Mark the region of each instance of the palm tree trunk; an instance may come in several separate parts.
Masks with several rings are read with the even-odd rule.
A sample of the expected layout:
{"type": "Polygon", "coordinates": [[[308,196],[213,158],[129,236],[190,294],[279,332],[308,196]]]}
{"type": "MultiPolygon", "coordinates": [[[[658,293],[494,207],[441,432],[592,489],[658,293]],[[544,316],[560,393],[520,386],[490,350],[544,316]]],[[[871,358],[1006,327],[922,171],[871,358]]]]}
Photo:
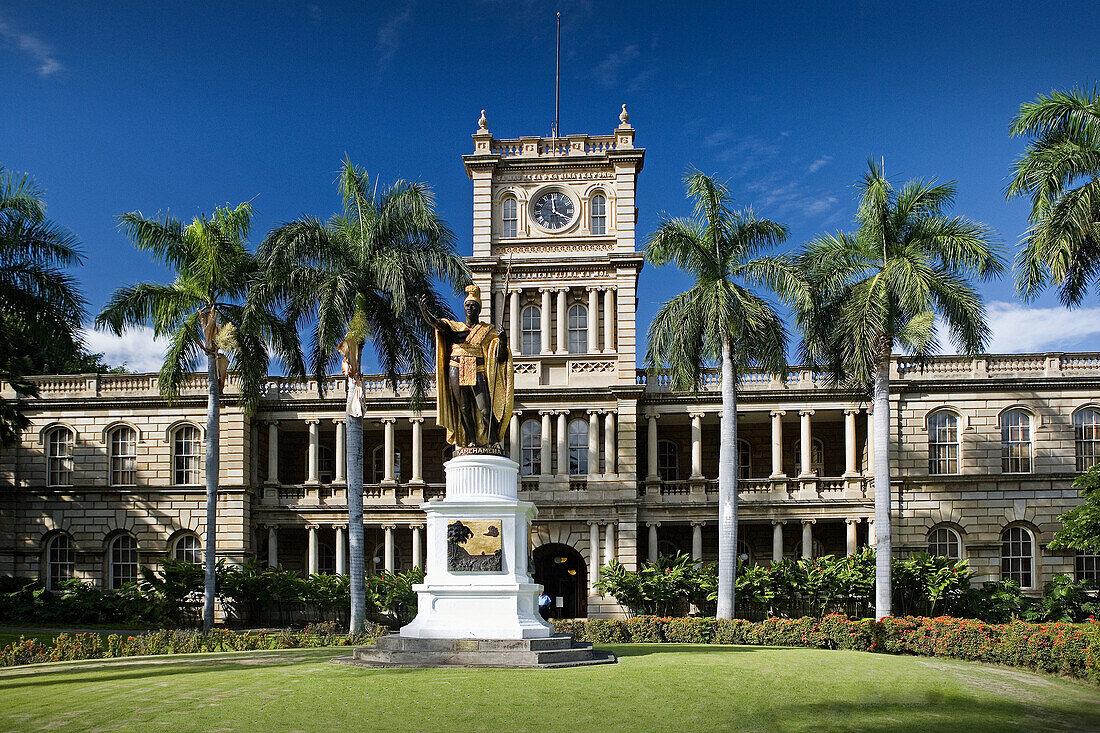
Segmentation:
{"type": "Polygon", "coordinates": [[[873,389],[874,431],[874,497],[876,540],[876,599],[875,612],[877,620],[891,615],[892,601],[891,565],[892,559],[892,538],[890,465],[889,461],[890,415],[889,386],[890,354],[888,349],[884,358],[880,357],[876,370],[873,389]]]}
{"type": "Polygon", "coordinates": [[[362,630],[365,619],[365,573],[364,550],[363,505],[363,484],[364,470],[363,447],[363,419],[346,412],[346,433],[348,525],[350,589],[350,633],[356,633],[362,630]]]}
{"type": "Polygon", "coordinates": [[[735,607],[735,593],[737,550],[737,504],[738,496],[736,411],[737,407],[736,380],[730,345],[727,340],[723,340],[721,372],[722,408],[720,432],[718,488],[719,517],[718,524],[718,581],[717,618],[733,618],[735,607]]]}
{"type": "Polygon", "coordinates": [[[207,515],[206,524],[204,606],[203,611],[203,631],[210,631],[214,623],[214,605],[216,578],[216,528],[217,500],[220,464],[219,406],[220,398],[220,386],[217,370],[217,353],[208,354],[208,409],[206,425],[205,458],[206,502],[207,515]]]}

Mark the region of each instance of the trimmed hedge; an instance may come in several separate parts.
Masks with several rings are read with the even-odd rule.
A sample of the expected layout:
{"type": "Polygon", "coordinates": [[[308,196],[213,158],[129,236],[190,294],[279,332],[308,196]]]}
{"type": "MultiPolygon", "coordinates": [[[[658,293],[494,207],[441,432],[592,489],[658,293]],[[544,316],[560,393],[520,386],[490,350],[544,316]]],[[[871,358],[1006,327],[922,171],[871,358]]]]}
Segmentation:
{"type": "Polygon", "coordinates": [[[556,631],[571,634],[578,640],[601,644],[632,642],[663,643],[704,643],[806,647],[945,657],[1007,665],[1060,674],[1100,683],[1100,623],[1093,619],[1084,623],[1030,623],[1019,621],[1002,624],[991,624],[971,619],[914,617],[874,619],[851,619],[835,614],[820,618],[771,618],[758,622],[701,617],[677,618],[642,616],[619,620],[554,620],[556,631]]]}
{"type": "Polygon", "coordinates": [[[60,633],[50,644],[24,637],[0,650],[0,667],[49,662],[136,656],[238,651],[245,651],[359,645],[370,643],[380,632],[380,627],[375,627],[356,635],[335,633],[334,624],[316,624],[299,631],[286,630],[238,632],[217,628],[208,633],[168,630],[125,636],[119,634],[83,633],[60,633]]]}

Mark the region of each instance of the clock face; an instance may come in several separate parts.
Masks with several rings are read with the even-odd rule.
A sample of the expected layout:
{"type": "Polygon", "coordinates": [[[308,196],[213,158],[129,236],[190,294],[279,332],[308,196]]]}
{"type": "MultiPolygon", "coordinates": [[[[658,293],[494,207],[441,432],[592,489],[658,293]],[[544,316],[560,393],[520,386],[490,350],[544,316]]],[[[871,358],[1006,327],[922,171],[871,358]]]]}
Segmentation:
{"type": "Polygon", "coordinates": [[[562,229],[572,221],[574,213],[574,207],[570,198],[564,193],[557,191],[552,191],[541,196],[535,203],[533,209],[534,217],[537,223],[546,229],[555,230],[562,229]]]}

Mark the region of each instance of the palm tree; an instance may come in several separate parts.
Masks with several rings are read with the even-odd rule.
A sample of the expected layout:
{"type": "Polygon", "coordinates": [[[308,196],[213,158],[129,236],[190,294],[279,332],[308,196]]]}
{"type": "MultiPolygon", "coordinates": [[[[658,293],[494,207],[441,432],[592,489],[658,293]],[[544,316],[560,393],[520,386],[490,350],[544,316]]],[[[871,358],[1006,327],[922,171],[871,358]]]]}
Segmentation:
{"type": "MultiPolygon", "coordinates": [[[[78,332],[84,315],[85,303],[74,278],[62,269],[83,263],[83,258],[74,234],[47,219],[43,192],[28,176],[14,174],[0,166],[0,341],[4,346],[0,360],[0,379],[9,382],[20,394],[37,397],[37,389],[25,376],[35,371],[36,356],[57,346],[68,345],[71,352],[79,341],[78,332]]],[[[0,398],[0,446],[15,442],[29,422],[16,406],[0,398]]]]}
{"type": "Polygon", "coordinates": [[[859,224],[857,232],[822,235],[808,243],[800,259],[810,288],[797,307],[797,320],[803,332],[803,356],[807,362],[824,368],[832,379],[872,392],[874,417],[874,496],[876,535],[876,618],[891,615],[891,537],[889,439],[890,412],[889,391],[890,358],[896,345],[923,359],[938,350],[937,317],[942,320],[955,347],[964,354],[982,351],[990,336],[981,299],[967,278],[989,279],[1001,273],[1005,267],[990,229],[966,219],[945,214],[955,197],[955,184],[912,179],[897,192],[878,163],[872,162],[858,185],[862,195],[856,217],[859,224]]]}
{"type": "Polygon", "coordinates": [[[668,301],[658,311],[648,330],[647,367],[668,367],[674,388],[697,392],[704,368],[719,362],[721,366],[722,406],[719,455],[719,489],[718,618],[733,618],[737,538],[737,446],[736,423],[738,371],[751,367],[786,376],[786,329],[770,302],[752,292],[748,286],[766,285],[785,298],[794,293],[799,282],[787,257],[756,257],[761,250],[781,244],[789,233],[784,225],[756,217],[752,211],[731,211],[729,191],[723,183],[696,170],[685,176],[686,193],[695,201],[693,219],[661,217],[658,228],[645,244],[645,257],[657,267],[672,263],[695,278],[692,288],[668,301]]]}
{"type": "Polygon", "coordinates": [[[181,386],[196,369],[202,354],[206,356],[208,403],[205,446],[206,511],[205,576],[203,626],[209,631],[214,621],[216,518],[220,450],[219,411],[222,389],[231,362],[240,373],[242,402],[251,407],[258,401],[268,373],[268,343],[292,372],[305,373],[294,324],[280,320],[272,310],[245,301],[247,291],[259,275],[258,259],[245,248],[253,212],[249,202],[234,207],[216,208],[213,217],[198,216],[185,228],[180,221],[167,215],[158,220],[143,217],[138,211],[119,216],[120,228],[140,250],[149,252],[177,274],[172,284],[141,283],[119,288],[96,319],[96,326],[120,336],[127,327],[151,323],[155,336],[170,338],[158,382],[161,394],[170,402],[178,398],[181,386]]]}
{"type": "Polygon", "coordinates": [[[1010,127],[1011,135],[1035,137],[1015,164],[1015,175],[1008,189],[1008,197],[1030,195],[1032,202],[1029,227],[1016,261],[1017,287],[1023,298],[1032,299],[1050,284],[1058,285],[1061,302],[1070,307],[1079,305],[1090,284],[1100,288],[1100,91],[1095,86],[1090,95],[1081,90],[1057,91],[1022,105],[1010,127]]]}
{"type": "Polygon", "coordinates": [[[363,444],[361,396],[362,381],[361,364],[363,346],[368,340],[374,343],[381,367],[395,388],[400,373],[410,373],[413,404],[419,410],[429,385],[432,330],[415,306],[421,299],[432,312],[450,314],[450,310],[432,287],[436,279],[459,289],[469,279],[466,264],[454,251],[454,235],[434,210],[434,196],[425,184],[399,181],[379,192],[364,171],[345,159],[338,178],[344,207],[325,223],[307,216],[272,230],[261,246],[267,286],[257,296],[285,303],[288,315],[301,325],[312,324],[311,367],[320,384],[342,354],[349,381],[346,426],[351,602],[350,626],[353,632],[361,630],[365,617],[363,498],[363,444]]]}

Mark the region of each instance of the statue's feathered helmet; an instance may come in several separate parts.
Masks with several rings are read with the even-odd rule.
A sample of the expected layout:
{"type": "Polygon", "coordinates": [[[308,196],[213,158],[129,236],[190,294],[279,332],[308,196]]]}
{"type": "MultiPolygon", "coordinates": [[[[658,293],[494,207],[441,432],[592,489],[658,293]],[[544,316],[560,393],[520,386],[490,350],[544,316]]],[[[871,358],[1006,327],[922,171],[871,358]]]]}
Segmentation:
{"type": "Polygon", "coordinates": [[[464,304],[473,301],[480,304],[481,300],[481,292],[479,286],[475,285],[470,285],[465,288],[466,296],[464,300],[464,304]]]}

